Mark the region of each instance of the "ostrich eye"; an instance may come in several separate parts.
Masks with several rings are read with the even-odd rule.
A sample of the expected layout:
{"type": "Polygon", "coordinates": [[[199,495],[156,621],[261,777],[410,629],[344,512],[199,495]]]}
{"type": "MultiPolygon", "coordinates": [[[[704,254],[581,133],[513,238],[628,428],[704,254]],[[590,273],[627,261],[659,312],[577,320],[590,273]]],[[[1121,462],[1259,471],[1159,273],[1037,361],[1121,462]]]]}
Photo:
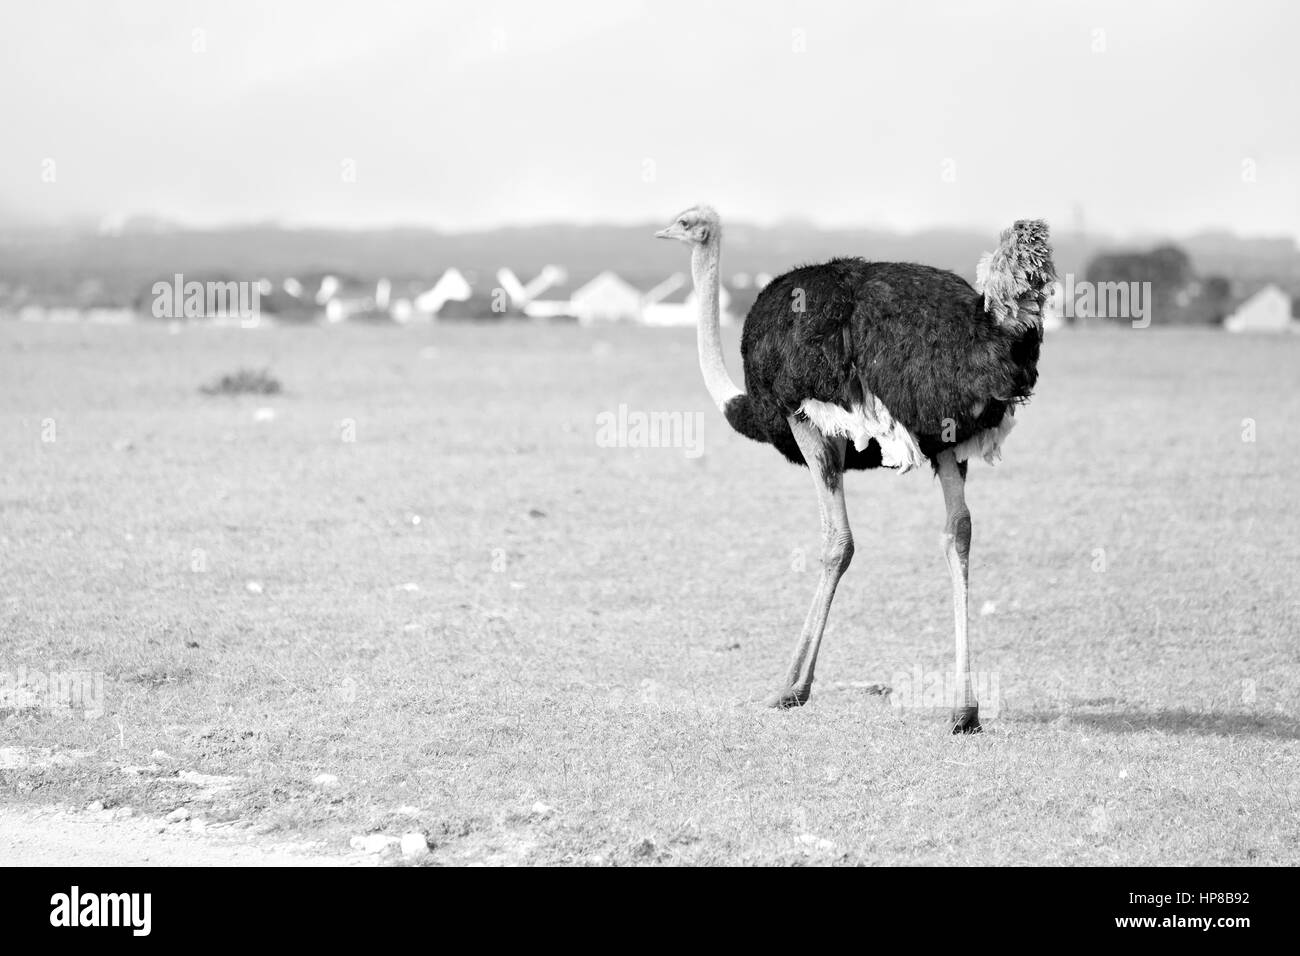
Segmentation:
{"type": "Polygon", "coordinates": [[[684,228],[687,227],[687,223],[685,219],[678,219],[677,225],[678,225],[684,228]]]}

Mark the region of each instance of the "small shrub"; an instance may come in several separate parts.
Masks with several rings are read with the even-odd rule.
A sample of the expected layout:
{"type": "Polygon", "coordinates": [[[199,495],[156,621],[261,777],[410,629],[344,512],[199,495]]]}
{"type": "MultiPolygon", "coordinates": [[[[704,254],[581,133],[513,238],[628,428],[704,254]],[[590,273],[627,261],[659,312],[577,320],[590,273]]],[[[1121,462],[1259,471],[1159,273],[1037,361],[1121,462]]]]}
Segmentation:
{"type": "Polygon", "coordinates": [[[266,370],[257,370],[241,369],[234,373],[224,375],[219,379],[200,388],[202,392],[209,395],[229,395],[252,394],[266,395],[277,394],[282,391],[282,384],[266,370]]]}

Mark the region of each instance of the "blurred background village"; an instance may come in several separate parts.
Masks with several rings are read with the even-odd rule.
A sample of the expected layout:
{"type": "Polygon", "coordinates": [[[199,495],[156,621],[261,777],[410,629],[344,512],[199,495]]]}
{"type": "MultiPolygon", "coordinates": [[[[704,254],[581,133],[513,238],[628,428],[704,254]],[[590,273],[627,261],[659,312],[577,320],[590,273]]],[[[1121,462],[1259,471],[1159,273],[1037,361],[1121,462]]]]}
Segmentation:
{"type": "MultiPolygon", "coordinates": [[[[175,274],[199,283],[255,282],[259,293],[256,317],[207,309],[185,321],[214,324],[341,323],[415,323],[435,321],[629,323],[651,326],[689,326],[696,319],[690,279],[681,250],[650,238],[656,222],[637,226],[555,225],[506,228],[459,234],[413,229],[359,231],[287,229],[269,226],[198,230],[149,219],[130,219],[83,230],[40,229],[0,232],[0,319],[13,321],[118,323],[186,319],[179,307],[158,310],[156,283],[172,284],[175,274]]],[[[1053,224],[1058,266],[1071,283],[1150,283],[1151,324],[1196,326],[1234,331],[1287,332],[1300,328],[1300,251],[1292,238],[1246,239],[1224,232],[1126,242],[1089,234],[1076,223],[1053,224]]],[[[822,229],[798,223],[761,227],[738,223],[728,227],[722,298],[725,322],[740,322],[770,277],[798,262],[851,254],[882,260],[910,260],[939,265],[973,280],[975,262],[996,238],[962,230],[934,230],[908,234],[866,230],[822,229]]],[[[1058,300],[1051,325],[1129,325],[1129,318],[1086,307],[1064,308],[1058,300]]]]}

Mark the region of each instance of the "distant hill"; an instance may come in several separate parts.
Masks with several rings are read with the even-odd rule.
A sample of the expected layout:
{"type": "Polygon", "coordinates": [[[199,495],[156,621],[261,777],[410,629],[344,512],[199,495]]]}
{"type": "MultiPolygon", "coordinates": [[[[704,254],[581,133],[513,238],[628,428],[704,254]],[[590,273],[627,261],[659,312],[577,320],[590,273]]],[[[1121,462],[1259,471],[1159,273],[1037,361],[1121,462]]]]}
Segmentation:
{"type": "Polygon", "coordinates": [[[1241,238],[1230,233],[1214,232],[1195,235],[1178,242],[1189,254],[1198,271],[1205,273],[1212,272],[1240,280],[1263,279],[1278,279],[1288,276],[1300,282],[1300,259],[1295,242],[1288,238],[1241,238]]]}
{"type": "MultiPolygon", "coordinates": [[[[202,230],[174,228],[169,224],[151,220],[128,222],[102,233],[38,229],[0,233],[0,298],[11,299],[19,289],[29,295],[82,299],[81,304],[130,304],[150,282],[179,272],[189,277],[250,279],[334,273],[369,282],[381,277],[432,282],[449,266],[489,281],[499,267],[508,266],[526,280],[548,263],[563,265],[576,280],[609,268],[637,283],[653,282],[688,266],[683,247],[651,238],[660,223],[631,226],[555,224],[455,233],[413,228],[361,231],[284,228],[272,225],[202,230]]],[[[977,258],[997,242],[996,234],[961,230],[934,230],[905,234],[865,229],[822,230],[794,221],[773,228],[739,224],[727,226],[722,264],[725,272],[778,273],[798,264],[843,255],[926,262],[972,278],[977,258]]],[[[1291,240],[1255,240],[1208,233],[1185,241],[1198,271],[1234,277],[1263,271],[1277,279],[1300,278],[1300,256],[1291,240]]],[[[1059,271],[1081,274],[1089,257],[1115,244],[1101,237],[1083,237],[1061,230],[1054,237],[1059,271]]]]}

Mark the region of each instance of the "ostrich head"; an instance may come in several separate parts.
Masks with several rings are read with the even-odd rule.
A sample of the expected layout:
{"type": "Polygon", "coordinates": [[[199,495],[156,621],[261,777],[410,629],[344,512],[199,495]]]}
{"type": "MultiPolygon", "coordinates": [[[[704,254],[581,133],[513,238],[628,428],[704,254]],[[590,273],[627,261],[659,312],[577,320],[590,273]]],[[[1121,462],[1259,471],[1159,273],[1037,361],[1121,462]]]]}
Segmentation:
{"type": "Polygon", "coordinates": [[[715,210],[706,205],[697,205],[682,212],[669,227],[655,233],[656,238],[675,239],[693,246],[698,246],[719,241],[721,226],[719,217],[715,210]]]}

